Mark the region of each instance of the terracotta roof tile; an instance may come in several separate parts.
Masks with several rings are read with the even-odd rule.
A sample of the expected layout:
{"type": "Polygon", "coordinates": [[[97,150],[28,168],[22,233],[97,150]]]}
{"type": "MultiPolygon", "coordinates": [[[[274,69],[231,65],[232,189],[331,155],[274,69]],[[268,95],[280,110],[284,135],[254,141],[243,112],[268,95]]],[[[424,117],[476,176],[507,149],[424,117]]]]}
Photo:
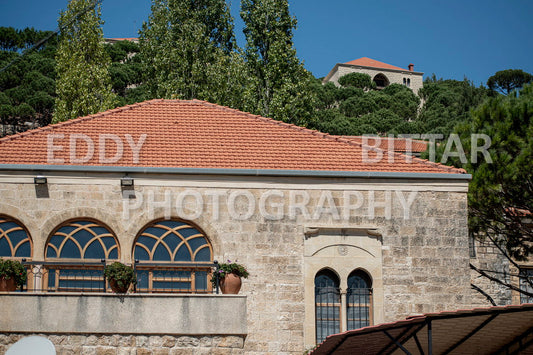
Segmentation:
{"type": "MultiPolygon", "coordinates": [[[[409,151],[412,153],[420,153],[426,151],[428,147],[428,142],[422,140],[410,139],[410,144],[408,144],[408,139],[404,138],[399,138],[379,137],[379,148],[386,150],[391,150],[397,152],[405,153],[409,151]]],[[[377,146],[378,141],[377,140],[378,137],[375,138],[371,136],[363,137],[365,136],[342,136],[342,137],[359,143],[363,143],[365,142],[373,146],[377,146]]]]}
{"type": "Polygon", "coordinates": [[[403,70],[408,70],[403,68],[402,68],[385,63],[370,58],[364,57],[358,59],[347,62],[344,64],[362,66],[378,68],[386,69],[403,70]]]}
{"type": "Polygon", "coordinates": [[[91,166],[118,166],[196,168],[253,169],[310,170],[379,172],[464,173],[464,170],[446,166],[392,152],[366,147],[370,158],[383,154],[383,158],[375,162],[367,162],[363,160],[364,145],[360,142],[300,127],[198,100],[187,101],[173,100],[152,100],[5,137],[0,140],[0,164],[72,165],[91,166]],[[135,160],[134,148],[138,144],[138,160],[135,160]],[[117,148],[123,147],[122,154],[116,156],[117,148]]]}

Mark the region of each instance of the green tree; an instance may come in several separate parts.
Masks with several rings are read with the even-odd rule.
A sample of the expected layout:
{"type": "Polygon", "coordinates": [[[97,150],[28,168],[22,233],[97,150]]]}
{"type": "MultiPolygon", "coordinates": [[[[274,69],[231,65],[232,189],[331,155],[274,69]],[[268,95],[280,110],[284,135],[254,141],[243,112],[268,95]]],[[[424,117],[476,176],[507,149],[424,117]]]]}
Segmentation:
{"type": "Polygon", "coordinates": [[[533,232],[530,225],[525,221],[524,213],[533,212],[533,85],[526,85],[521,91],[519,96],[498,97],[492,98],[473,112],[471,124],[462,126],[459,131],[466,150],[471,152],[471,133],[486,134],[492,141],[489,150],[492,162],[487,162],[480,154],[469,157],[466,168],[473,175],[469,193],[470,225],[473,231],[487,235],[506,247],[508,254],[518,260],[526,259],[533,251],[533,232]]]}
{"type": "MultiPolygon", "coordinates": [[[[490,98],[472,112],[470,121],[457,126],[456,132],[460,137],[465,156],[454,157],[449,161],[456,166],[465,168],[472,176],[468,194],[469,226],[472,233],[482,239],[496,246],[512,265],[518,267],[517,261],[527,260],[533,251],[533,231],[531,227],[531,214],[533,210],[533,85],[529,84],[524,86],[520,92],[506,96],[500,95],[490,98]],[[490,142],[489,150],[475,149],[476,146],[482,146],[490,142]]],[[[484,270],[471,265],[472,269],[493,281],[521,292],[523,292],[506,281],[494,270],[484,270]]],[[[437,151],[439,157],[446,153],[446,148],[442,144],[437,151]]]]}
{"type": "Polygon", "coordinates": [[[241,5],[241,16],[244,22],[244,32],[246,39],[246,46],[245,50],[246,62],[251,80],[247,88],[247,110],[265,116],[297,124],[306,125],[317,102],[312,89],[314,79],[310,73],[306,71],[296,54],[292,39],[294,30],[297,23],[296,18],[290,15],[288,0],[242,0],[241,5]]]}
{"type": "Polygon", "coordinates": [[[470,120],[470,110],[476,107],[484,101],[488,95],[488,90],[482,86],[477,87],[465,78],[463,81],[438,79],[434,76],[429,78],[424,81],[424,86],[418,91],[424,103],[424,104],[416,119],[420,125],[420,131],[416,133],[431,134],[442,134],[446,136],[453,132],[455,127],[460,123],[470,120]]]}
{"type": "Polygon", "coordinates": [[[506,69],[508,70],[499,71],[489,78],[487,82],[487,86],[494,92],[499,92],[503,94],[508,95],[511,91],[522,88],[524,84],[530,83],[533,79],[533,75],[518,69],[506,69]]]}
{"type": "Polygon", "coordinates": [[[351,73],[343,76],[339,79],[339,84],[344,87],[352,87],[359,88],[365,90],[376,89],[376,84],[368,74],[360,73],[351,73]]]}
{"type": "Polygon", "coordinates": [[[104,48],[100,5],[93,0],[70,0],[66,10],[61,12],[58,22],[61,32],[59,45],[56,56],[58,78],[56,83],[57,93],[53,122],[59,122],[103,111],[114,107],[117,99],[112,91],[109,70],[110,60],[104,48]]]}
{"type": "Polygon", "coordinates": [[[244,75],[242,58],[235,52],[236,46],[233,29],[233,19],[224,0],[201,0],[197,1],[181,0],[154,0],[148,22],[143,24],[140,34],[140,48],[145,71],[144,80],[152,97],[191,99],[195,98],[232,106],[239,106],[240,90],[242,93],[244,75]]]}

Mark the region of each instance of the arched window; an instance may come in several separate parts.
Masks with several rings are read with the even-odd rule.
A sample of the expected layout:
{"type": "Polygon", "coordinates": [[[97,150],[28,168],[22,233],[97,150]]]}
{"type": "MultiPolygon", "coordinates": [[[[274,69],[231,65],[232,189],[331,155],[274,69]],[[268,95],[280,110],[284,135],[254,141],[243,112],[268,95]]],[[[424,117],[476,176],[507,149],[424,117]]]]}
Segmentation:
{"type": "Polygon", "coordinates": [[[137,277],[137,291],[146,292],[209,292],[211,288],[208,278],[212,265],[212,247],[205,235],[196,227],[190,223],[178,220],[164,220],[153,222],[146,226],[139,234],[134,244],[133,257],[136,263],[137,277]]]}
{"type": "Polygon", "coordinates": [[[11,217],[0,215],[0,257],[30,258],[32,257],[32,241],[26,228],[19,222],[11,217]]]}
{"type": "Polygon", "coordinates": [[[328,335],[335,334],[340,332],[340,307],[341,303],[339,287],[340,285],[338,276],[332,271],[328,269],[325,269],[318,272],[315,277],[315,311],[316,333],[316,340],[317,344],[322,342],[328,335]]]}
{"type": "Polygon", "coordinates": [[[380,73],[373,78],[373,80],[376,84],[377,88],[380,89],[384,88],[389,85],[389,81],[387,77],[384,74],[380,73]]]}
{"type": "Polygon", "coordinates": [[[361,328],[372,324],[372,283],[370,278],[363,270],[355,270],[348,276],[348,287],[346,296],[347,318],[347,328],[348,330],[361,328]]]}
{"type": "Polygon", "coordinates": [[[117,261],[120,254],[119,246],[115,236],[108,227],[99,222],[87,219],[70,220],[57,228],[50,237],[45,248],[45,255],[47,263],[53,262],[48,268],[48,277],[47,281],[48,291],[92,291],[105,292],[105,282],[103,276],[103,268],[107,260],[117,261]]]}

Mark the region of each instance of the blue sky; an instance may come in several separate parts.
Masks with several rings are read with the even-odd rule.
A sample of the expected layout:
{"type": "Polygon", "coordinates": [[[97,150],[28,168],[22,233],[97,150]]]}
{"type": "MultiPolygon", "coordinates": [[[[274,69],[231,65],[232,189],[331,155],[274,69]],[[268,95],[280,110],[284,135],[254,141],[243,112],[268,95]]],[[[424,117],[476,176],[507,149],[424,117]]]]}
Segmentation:
{"type": "MultiPolygon", "coordinates": [[[[533,73],[533,0],[449,0],[445,1],[425,0],[402,1],[398,0],[289,0],[291,13],[298,18],[298,26],[294,38],[298,56],[305,63],[305,67],[318,77],[325,76],[337,62],[345,62],[362,57],[368,57],[404,68],[410,63],[415,63],[415,71],[421,71],[428,75],[435,73],[437,77],[462,80],[465,76],[477,85],[484,83],[496,71],[512,68],[533,73]]],[[[0,26],[12,26],[16,28],[31,26],[37,29],[54,30],[57,26],[57,18],[60,10],[66,8],[68,0],[0,0],[0,26]]],[[[102,13],[105,21],[104,32],[105,37],[135,37],[143,21],[147,20],[150,10],[151,0],[103,0],[102,13]]],[[[239,16],[240,0],[233,0],[230,5],[235,19],[238,42],[243,46],[242,23],[239,16]]]]}

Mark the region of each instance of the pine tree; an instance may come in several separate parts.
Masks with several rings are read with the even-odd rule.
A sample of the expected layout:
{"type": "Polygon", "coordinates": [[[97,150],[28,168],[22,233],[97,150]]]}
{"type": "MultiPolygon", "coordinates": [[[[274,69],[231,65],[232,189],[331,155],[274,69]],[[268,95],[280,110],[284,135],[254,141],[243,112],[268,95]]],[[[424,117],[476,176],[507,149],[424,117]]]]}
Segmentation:
{"type": "Polygon", "coordinates": [[[297,57],[292,39],[294,30],[297,24],[296,18],[290,15],[288,0],[242,0],[241,5],[241,15],[245,25],[244,32],[247,40],[245,52],[251,82],[247,91],[247,110],[265,116],[297,124],[305,124],[314,107],[313,82],[313,77],[305,69],[297,57]]]}
{"type": "Polygon", "coordinates": [[[66,10],[61,12],[58,22],[61,33],[59,46],[56,56],[58,78],[56,85],[57,98],[55,104],[54,123],[64,121],[78,117],[100,112],[113,107],[115,102],[115,96],[112,91],[109,70],[110,60],[104,48],[100,5],[95,0],[70,0],[66,10]]]}
{"type": "Polygon", "coordinates": [[[233,19],[224,0],[200,0],[196,1],[180,0],[153,0],[152,11],[148,22],[143,24],[140,34],[141,53],[145,66],[145,82],[149,87],[152,97],[160,98],[201,99],[238,108],[243,84],[243,60],[236,50],[236,43],[233,30],[233,19]]]}

